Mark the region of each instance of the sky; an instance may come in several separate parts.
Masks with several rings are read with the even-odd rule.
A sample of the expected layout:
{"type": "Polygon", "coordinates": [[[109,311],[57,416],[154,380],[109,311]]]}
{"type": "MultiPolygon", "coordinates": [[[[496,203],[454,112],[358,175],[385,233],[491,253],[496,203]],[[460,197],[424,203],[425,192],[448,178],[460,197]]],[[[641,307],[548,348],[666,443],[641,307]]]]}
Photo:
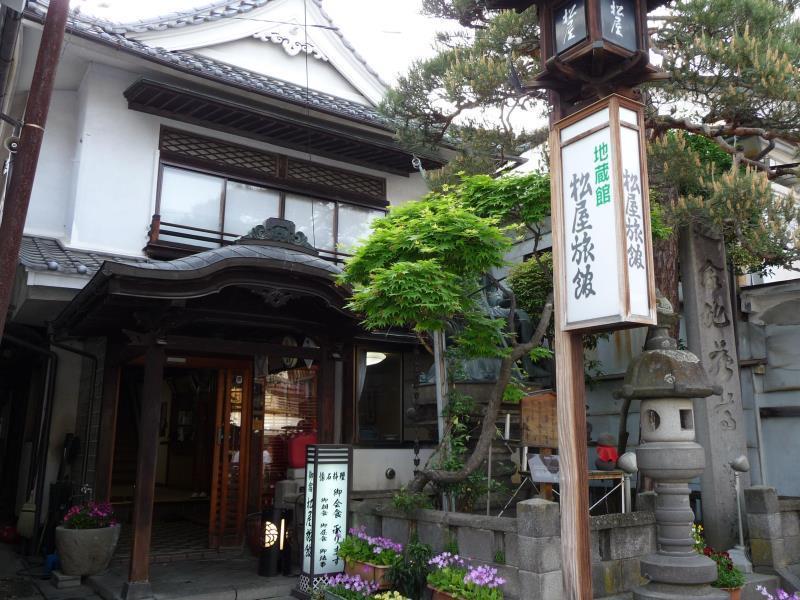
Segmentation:
{"type": "MultiPolygon", "coordinates": [[[[436,31],[453,26],[441,20],[420,15],[421,0],[323,0],[323,7],[359,52],[387,82],[394,82],[399,75],[403,74],[414,59],[423,58],[433,54],[432,45],[436,31]]],[[[210,0],[83,0],[72,0],[71,5],[80,7],[83,12],[123,22],[165,14],[174,11],[208,4],[210,0]]]]}

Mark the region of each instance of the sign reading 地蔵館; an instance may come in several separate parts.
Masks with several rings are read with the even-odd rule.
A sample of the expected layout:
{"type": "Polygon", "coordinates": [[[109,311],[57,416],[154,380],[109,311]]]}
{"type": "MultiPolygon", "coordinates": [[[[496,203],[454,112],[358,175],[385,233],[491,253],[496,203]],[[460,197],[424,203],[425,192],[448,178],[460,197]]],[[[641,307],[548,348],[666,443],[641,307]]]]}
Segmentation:
{"type": "Polygon", "coordinates": [[[349,495],[351,490],[352,450],[349,446],[337,445],[313,445],[307,447],[305,488],[303,552],[302,572],[295,591],[304,596],[310,595],[325,577],[344,571],[344,562],[338,555],[338,546],[347,533],[349,495]]]}
{"type": "Polygon", "coordinates": [[[584,330],[609,329],[655,323],[655,299],[652,269],[652,246],[650,238],[649,209],[640,138],[643,127],[640,104],[617,96],[611,96],[556,124],[555,134],[559,147],[560,160],[552,177],[559,182],[561,202],[554,209],[554,247],[560,280],[560,323],[564,330],[584,330]]]}

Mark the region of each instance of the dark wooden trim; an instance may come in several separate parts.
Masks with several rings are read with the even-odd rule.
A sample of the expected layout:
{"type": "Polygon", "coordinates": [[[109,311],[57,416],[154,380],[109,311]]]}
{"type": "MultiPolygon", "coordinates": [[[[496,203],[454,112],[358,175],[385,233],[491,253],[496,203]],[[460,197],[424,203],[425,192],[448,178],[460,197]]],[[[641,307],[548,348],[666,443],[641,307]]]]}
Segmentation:
{"type": "Polygon", "coordinates": [[[106,362],[103,372],[102,395],[97,449],[96,470],[95,497],[100,501],[109,501],[111,496],[112,473],[116,431],[118,402],[121,377],[121,366],[109,360],[113,351],[109,349],[106,353],[106,362]]]}
{"type": "Polygon", "coordinates": [[[158,432],[165,357],[165,350],[163,346],[152,344],[147,348],[145,362],[141,409],[136,481],[133,510],[133,533],[128,583],[147,583],[149,579],[149,554],[152,529],[154,496],[158,445],[158,432]]]}
{"type": "Polygon", "coordinates": [[[335,417],[335,362],[331,359],[329,345],[326,341],[320,343],[323,349],[320,364],[320,377],[318,383],[317,412],[318,410],[317,425],[319,443],[326,444],[334,443],[335,439],[334,429],[335,417]]]}

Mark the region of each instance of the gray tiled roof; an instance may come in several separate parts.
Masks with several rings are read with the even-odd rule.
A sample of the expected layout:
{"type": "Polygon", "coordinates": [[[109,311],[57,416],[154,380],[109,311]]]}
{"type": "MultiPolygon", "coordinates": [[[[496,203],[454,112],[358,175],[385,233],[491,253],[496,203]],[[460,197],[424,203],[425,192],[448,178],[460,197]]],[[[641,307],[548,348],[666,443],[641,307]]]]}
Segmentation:
{"type": "Polygon", "coordinates": [[[126,262],[130,264],[147,263],[149,259],[122,256],[90,251],[67,248],[59,240],[50,238],[30,236],[23,236],[20,252],[20,261],[27,269],[35,271],[45,271],[84,276],[88,279],[97,272],[105,261],[126,262]]]}
{"type": "Polygon", "coordinates": [[[88,280],[101,268],[104,262],[116,263],[148,271],[189,271],[196,270],[227,259],[269,259],[282,262],[291,270],[291,265],[301,265],[318,269],[334,277],[342,271],[336,264],[309,253],[293,249],[265,244],[236,244],[209,250],[189,256],[169,261],[152,260],[140,257],[131,257],[67,248],[59,240],[33,236],[23,236],[20,252],[20,263],[30,270],[85,276],[88,280]]]}
{"type": "MultiPolygon", "coordinates": [[[[293,83],[240,68],[187,51],[169,50],[151,46],[125,36],[134,25],[122,25],[72,12],[67,23],[68,32],[124,51],[150,61],[162,64],[212,80],[248,91],[379,127],[388,130],[393,129],[389,121],[373,108],[347,99],[310,89],[293,83]]],[[[180,27],[188,24],[188,13],[173,13],[172,20],[164,18],[151,20],[146,27],[180,27]]],[[[43,20],[47,10],[47,0],[31,0],[26,10],[27,15],[39,21],[43,20]]],[[[209,5],[217,9],[207,9],[208,17],[196,17],[211,21],[213,14],[223,6],[241,5],[236,10],[244,10],[244,5],[257,5],[261,0],[219,2],[209,5]]],[[[343,41],[352,49],[343,36],[343,41]]]]}

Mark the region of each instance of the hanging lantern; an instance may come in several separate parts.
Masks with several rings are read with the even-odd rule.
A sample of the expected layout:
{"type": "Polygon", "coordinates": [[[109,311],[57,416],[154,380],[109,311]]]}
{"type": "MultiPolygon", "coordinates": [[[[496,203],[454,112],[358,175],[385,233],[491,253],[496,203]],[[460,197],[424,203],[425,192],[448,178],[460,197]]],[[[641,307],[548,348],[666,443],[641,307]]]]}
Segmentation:
{"type": "Polygon", "coordinates": [[[661,78],[663,74],[649,63],[649,40],[647,28],[647,13],[664,4],[664,0],[538,0],[540,32],[540,59],[544,69],[535,79],[534,86],[558,90],[564,100],[570,103],[602,97],[619,87],[632,87],[644,81],[661,78]]]}

